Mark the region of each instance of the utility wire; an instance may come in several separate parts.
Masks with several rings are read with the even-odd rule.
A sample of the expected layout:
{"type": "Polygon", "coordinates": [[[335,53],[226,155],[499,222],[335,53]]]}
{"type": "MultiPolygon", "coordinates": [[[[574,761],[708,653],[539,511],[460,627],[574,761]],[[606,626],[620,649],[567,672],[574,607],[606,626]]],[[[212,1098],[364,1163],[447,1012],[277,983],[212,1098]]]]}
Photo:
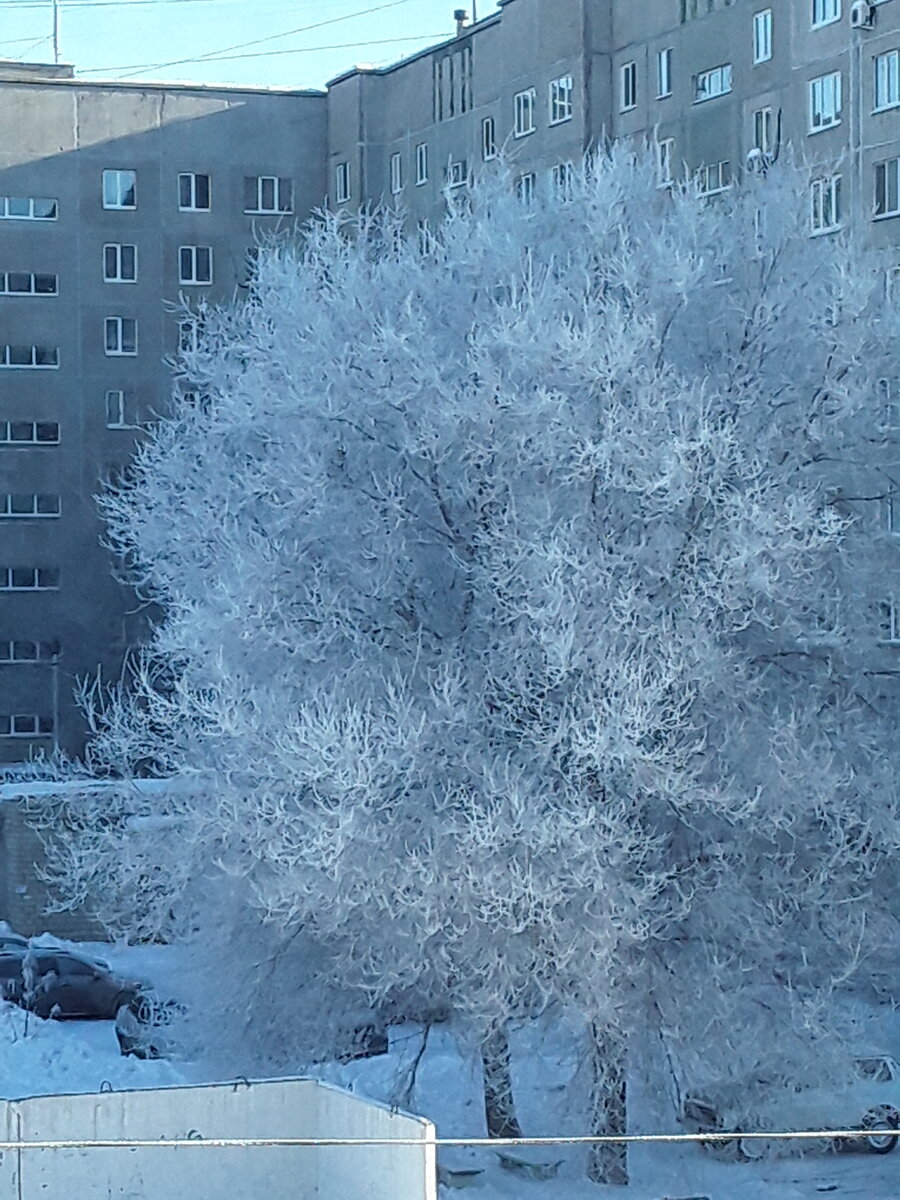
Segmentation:
{"type": "MultiPolygon", "coordinates": [[[[214,59],[219,55],[263,44],[289,36],[310,31],[406,4],[411,0],[391,0],[381,4],[341,16],[288,30],[261,38],[220,48],[197,56],[164,62],[138,68],[120,66],[101,69],[105,71],[116,71],[127,70],[136,75],[170,67],[196,63],[214,59]]],[[[95,73],[96,68],[81,74],[95,73]]]]}
{"type": "MultiPolygon", "coordinates": [[[[307,47],[261,51],[232,55],[218,55],[204,58],[203,62],[232,61],[265,57],[321,52],[331,50],[360,48],[414,41],[425,41],[445,37],[446,33],[440,32],[409,37],[307,47]]],[[[152,70],[158,68],[145,64],[137,64],[132,67],[93,68],[88,71],[80,72],[79,75],[111,71],[137,71],[138,67],[152,70]]]]}

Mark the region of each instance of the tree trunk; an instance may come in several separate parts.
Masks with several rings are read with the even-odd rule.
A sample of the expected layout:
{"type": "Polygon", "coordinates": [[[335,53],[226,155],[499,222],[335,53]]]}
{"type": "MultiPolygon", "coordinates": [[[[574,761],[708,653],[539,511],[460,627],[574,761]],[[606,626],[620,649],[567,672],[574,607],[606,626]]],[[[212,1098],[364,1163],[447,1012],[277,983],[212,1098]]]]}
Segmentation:
{"type": "MultiPolygon", "coordinates": [[[[591,1056],[593,1126],[597,1135],[624,1135],[627,1130],[625,1055],[625,1043],[621,1038],[611,1035],[592,1025],[589,1032],[589,1052],[591,1056]]],[[[598,1183],[628,1185],[627,1148],[624,1143],[599,1143],[591,1148],[588,1170],[589,1179],[598,1183]]]]}
{"type": "Polygon", "coordinates": [[[522,1138],[522,1132],[516,1116],[511,1076],[509,1043],[505,1029],[501,1027],[487,1038],[481,1049],[484,1085],[484,1099],[488,1136],[499,1138],[522,1138]]]}

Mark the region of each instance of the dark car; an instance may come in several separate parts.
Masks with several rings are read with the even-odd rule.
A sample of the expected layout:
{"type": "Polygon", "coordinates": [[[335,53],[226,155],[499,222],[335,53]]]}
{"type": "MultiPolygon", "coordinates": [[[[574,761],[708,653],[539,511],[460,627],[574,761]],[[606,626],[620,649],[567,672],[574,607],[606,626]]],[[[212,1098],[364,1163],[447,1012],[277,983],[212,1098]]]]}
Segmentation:
{"type": "Polygon", "coordinates": [[[147,985],[140,981],[124,979],[94,960],[70,950],[58,948],[32,947],[23,952],[8,949],[0,954],[0,995],[42,1017],[111,1019],[139,991],[147,985]]]}

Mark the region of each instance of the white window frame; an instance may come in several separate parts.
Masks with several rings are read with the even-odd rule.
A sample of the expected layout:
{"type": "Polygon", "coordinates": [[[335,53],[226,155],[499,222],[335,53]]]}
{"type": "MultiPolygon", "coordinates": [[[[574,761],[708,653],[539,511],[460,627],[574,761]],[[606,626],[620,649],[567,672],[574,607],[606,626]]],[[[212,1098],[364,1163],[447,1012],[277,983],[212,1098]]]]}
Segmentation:
{"type": "Polygon", "coordinates": [[[753,146],[764,155],[771,155],[774,148],[774,112],[772,106],[767,105],[753,111],[753,146]]]}
{"type": "Polygon", "coordinates": [[[0,369],[35,369],[42,370],[59,368],[59,347],[52,347],[35,344],[20,346],[16,344],[0,345],[0,369]],[[13,349],[26,349],[30,350],[29,361],[25,362],[11,362],[13,349]]]}
{"type": "Polygon", "coordinates": [[[873,206],[873,218],[877,220],[900,216],[900,156],[874,163],[875,183],[875,192],[873,206]],[[879,197],[882,203],[879,211],[879,197]]]}
{"type": "Polygon", "coordinates": [[[255,206],[243,209],[246,214],[253,215],[281,216],[293,213],[293,182],[292,178],[266,175],[244,177],[255,181],[256,189],[256,202],[255,206]],[[272,195],[272,204],[267,206],[265,193],[270,187],[272,195]],[[282,184],[286,185],[285,190],[289,193],[287,197],[282,197],[282,184]]]}
{"type": "Polygon", "coordinates": [[[20,296],[58,296],[58,276],[53,273],[16,271],[0,272],[0,294],[13,297],[20,296]],[[13,279],[27,282],[27,287],[13,287],[11,283],[13,279]],[[43,287],[39,288],[37,283],[41,280],[45,281],[52,281],[52,288],[43,287]]]}
{"type": "MultiPolygon", "coordinates": [[[[0,642],[0,662],[7,664],[14,662],[21,664],[25,662],[52,662],[59,658],[59,642],[33,642],[24,637],[17,637],[12,641],[0,642]],[[30,646],[35,648],[35,654],[23,654],[19,647],[30,646]]],[[[54,592],[59,588],[34,588],[35,592],[54,592]]],[[[0,568],[0,579],[2,576],[2,568],[0,568]]],[[[47,568],[38,568],[39,571],[47,568]]]]}
{"type": "Polygon", "coordinates": [[[494,116],[488,116],[482,120],[482,135],[481,139],[482,155],[482,161],[491,161],[496,159],[498,155],[496,136],[496,124],[494,116]]]}
{"type": "Polygon", "coordinates": [[[551,81],[549,85],[548,105],[550,126],[559,125],[572,119],[574,112],[574,82],[572,74],[567,74],[551,81]]]}
{"type": "Polygon", "coordinates": [[[819,236],[833,233],[841,228],[841,174],[812,179],[810,187],[810,222],[811,236],[819,236]]]}
{"type": "Polygon", "coordinates": [[[550,183],[553,193],[564,198],[568,198],[572,192],[574,181],[574,165],[570,160],[553,165],[550,171],[550,183]]]}
{"type": "Polygon", "coordinates": [[[0,519],[12,520],[25,519],[55,519],[61,516],[61,498],[59,494],[43,493],[0,493],[0,519]]]}
{"type": "Polygon", "coordinates": [[[537,178],[535,172],[526,172],[517,176],[515,183],[515,190],[517,199],[524,205],[532,205],[535,201],[537,189],[537,178]]]}
{"type": "Polygon", "coordinates": [[[773,11],[770,7],[756,12],[753,17],[753,64],[757,65],[771,60],[773,56],[773,11]]]}
{"type": "Polygon", "coordinates": [[[667,47],[657,52],[657,100],[663,99],[672,96],[673,75],[672,70],[674,51],[672,47],[667,47]]]}
{"type": "Polygon", "coordinates": [[[207,286],[213,283],[213,248],[209,246],[193,245],[184,245],[178,247],[178,272],[179,284],[187,286],[207,286]],[[205,266],[205,270],[200,269],[205,266]]]}
{"type": "Polygon", "coordinates": [[[403,161],[401,152],[393,152],[390,158],[390,186],[391,194],[396,196],[402,192],[403,188],[403,161]]]}
{"type": "Polygon", "coordinates": [[[842,15],[842,5],[841,0],[811,0],[811,27],[815,29],[831,24],[840,20],[842,15]]]}
{"type": "Polygon", "coordinates": [[[122,389],[107,389],[104,394],[105,416],[107,429],[134,429],[139,427],[136,421],[129,418],[131,414],[129,410],[133,410],[134,402],[134,393],[122,389]]]}
{"type": "Polygon", "coordinates": [[[54,446],[59,444],[60,440],[59,423],[50,421],[28,421],[4,420],[0,423],[0,446],[8,447],[25,446],[33,447],[38,446],[54,446]],[[31,433],[26,437],[13,436],[14,427],[29,428],[31,433]],[[38,437],[39,431],[43,428],[48,430],[55,429],[55,436],[49,437],[38,437]]]}
{"type": "Polygon", "coordinates": [[[183,172],[178,174],[177,181],[178,210],[184,212],[211,212],[211,176],[207,173],[183,172]],[[206,205],[197,203],[198,180],[205,180],[206,196],[206,205]],[[189,196],[188,204],[182,202],[182,187],[183,181],[187,181],[189,196]]]}
{"type": "Polygon", "coordinates": [[[733,179],[730,160],[721,160],[716,162],[702,165],[698,168],[695,174],[695,179],[698,195],[705,197],[722,193],[730,188],[733,183],[733,179]]]}
{"type": "Polygon", "coordinates": [[[105,243],[102,249],[103,280],[107,283],[126,284],[132,284],[137,282],[137,246],[133,244],[121,243],[105,243]],[[132,272],[130,276],[124,269],[126,256],[125,251],[130,251],[132,272]]]}
{"type": "MultiPolygon", "coordinates": [[[[59,591],[59,569],[48,567],[8,567],[0,567],[0,592],[59,591]],[[26,585],[15,582],[15,575],[22,572],[31,572],[31,582],[26,585]]],[[[5,662],[20,661],[36,661],[32,659],[19,659],[9,657],[0,659],[5,662]]]]}
{"type": "Polygon", "coordinates": [[[105,210],[134,211],[137,207],[137,174],[135,170],[129,169],[104,169],[102,173],[102,206],[105,210]],[[125,203],[122,197],[127,197],[130,192],[131,203],[125,203]]]}
{"type": "Polygon", "coordinates": [[[38,714],[1,714],[0,719],[0,738],[8,739],[23,738],[40,738],[53,737],[55,733],[55,725],[53,717],[45,717],[38,714]],[[26,723],[33,723],[30,729],[25,728],[26,723]]]}
{"type": "Polygon", "coordinates": [[[468,172],[466,160],[450,160],[447,167],[446,186],[451,189],[468,185],[468,172]]]}
{"type": "Polygon", "coordinates": [[[895,49],[874,57],[874,101],[873,112],[881,112],[900,106],[900,49],[895,49]]]}
{"type": "Polygon", "coordinates": [[[109,357],[135,357],[138,352],[138,334],[136,318],[117,316],[109,316],[104,319],[104,347],[105,355],[109,357]],[[126,338],[126,332],[129,328],[134,338],[126,338]],[[129,343],[133,344],[133,349],[123,348],[129,343]],[[110,341],[114,343],[111,349],[110,341]],[[110,333],[114,335],[111,340],[110,333]]]}
{"type": "Polygon", "coordinates": [[[671,186],[674,182],[673,165],[675,141],[675,137],[668,137],[657,140],[656,149],[658,180],[658,186],[663,187],[671,186]]]}
{"type": "Polygon", "coordinates": [[[808,86],[809,104],[808,118],[810,135],[835,127],[841,123],[842,105],[842,71],[834,71],[811,79],[808,86]]]}
{"type": "Polygon", "coordinates": [[[335,171],[335,202],[339,204],[349,202],[351,191],[350,162],[346,161],[342,161],[336,164],[335,171]]]}
{"type": "Polygon", "coordinates": [[[532,87],[518,92],[514,95],[514,138],[519,139],[536,132],[535,118],[536,102],[536,89],[532,87]]]}
{"type": "Polygon", "coordinates": [[[427,143],[420,143],[416,145],[415,155],[416,171],[416,187],[421,186],[428,182],[428,147],[427,143]]]}
{"type": "Polygon", "coordinates": [[[876,383],[876,392],[881,412],[881,419],[880,428],[882,432],[889,434],[897,433],[900,429],[900,378],[879,378],[876,383]]]}
{"type": "Polygon", "coordinates": [[[54,221],[58,219],[58,202],[55,198],[31,197],[0,196],[0,220],[54,221]],[[24,207],[26,211],[12,211],[24,207]]]}
{"type": "Polygon", "coordinates": [[[621,65],[619,75],[619,112],[633,111],[637,106],[637,62],[632,60],[621,65]]]}
{"type": "Polygon", "coordinates": [[[693,103],[698,104],[706,102],[730,93],[733,87],[733,64],[725,63],[701,72],[694,76],[694,88],[693,103]]]}

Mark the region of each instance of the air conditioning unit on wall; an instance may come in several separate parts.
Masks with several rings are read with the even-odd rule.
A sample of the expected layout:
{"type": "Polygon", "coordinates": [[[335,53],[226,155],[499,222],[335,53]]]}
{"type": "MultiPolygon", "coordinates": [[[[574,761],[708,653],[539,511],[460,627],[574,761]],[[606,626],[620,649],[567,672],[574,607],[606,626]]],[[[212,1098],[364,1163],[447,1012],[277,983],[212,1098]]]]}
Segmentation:
{"type": "Polygon", "coordinates": [[[851,27],[861,29],[870,29],[874,27],[875,21],[875,7],[867,0],[855,0],[850,9],[850,19],[851,27]]]}

